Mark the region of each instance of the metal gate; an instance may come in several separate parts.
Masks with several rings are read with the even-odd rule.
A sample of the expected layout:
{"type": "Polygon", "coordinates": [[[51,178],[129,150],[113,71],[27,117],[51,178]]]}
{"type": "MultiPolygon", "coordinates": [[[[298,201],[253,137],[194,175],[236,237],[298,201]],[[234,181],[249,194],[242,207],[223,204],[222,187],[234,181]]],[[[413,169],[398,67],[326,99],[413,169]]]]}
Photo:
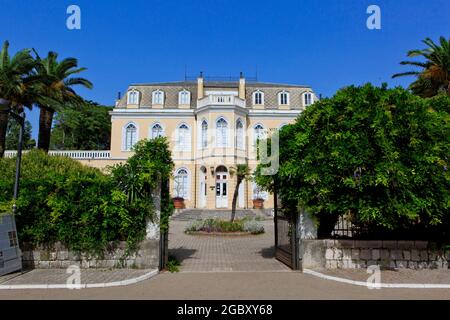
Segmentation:
{"type": "Polygon", "coordinates": [[[297,214],[292,217],[289,215],[285,215],[277,194],[276,190],[274,193],[274,212],[275,256],[278,260],[282,262],[294,270],[300,270],[299,251],[298,221],[297,214]]]}
{"type": "Polygon", "coordinates": [[[15,223],[13,215],[0,215],[0,276],[6,274],[22,269],[21,251],[20,251],[15,223]]]}

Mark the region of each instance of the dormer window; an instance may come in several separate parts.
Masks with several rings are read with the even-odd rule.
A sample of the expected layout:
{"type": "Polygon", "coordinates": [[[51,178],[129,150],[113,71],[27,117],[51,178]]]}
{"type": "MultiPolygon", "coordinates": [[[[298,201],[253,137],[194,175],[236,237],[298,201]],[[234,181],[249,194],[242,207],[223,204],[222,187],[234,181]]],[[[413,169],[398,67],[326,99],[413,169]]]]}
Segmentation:
{"type": "Polygon", "coordinates": [[[262,91],[258,90],[253,93],[253,104],[256,105],[263,105],[264,103],[264,93],[262,91]]]}
{"type": "Polygon", "coordinates": [[[312,93],[311,92],[307,92],[303,94],[303,100],[304,106],[308,106],[313,104],[314,102],[314,98],[312,93]]]}
{"type": "Polygon", "coordinates": [[[163,105],[164,103],[164,92],[160,90],[157,90],[152,92],[152,104],[157,105],[163,105]]]}
{"type": "Polygon", "coordinates": [[[189,105],[190,103],[190,92],[186,90],[184,90],[179,92],[179,105],[189,105]]]}
{"type": "Polygon", "coordinates": [[[285,91],[283,91],[278,94],[278,101],[279,105],[289,105],[289,92],[285,91]]]}
{"type": "Polygon", "coordinates": [[[135,105],[139,104],[139,91],[138,91],[134,89],[130,91],[128,91],[127,96],[127,104],[133,104],[135,105]]]}

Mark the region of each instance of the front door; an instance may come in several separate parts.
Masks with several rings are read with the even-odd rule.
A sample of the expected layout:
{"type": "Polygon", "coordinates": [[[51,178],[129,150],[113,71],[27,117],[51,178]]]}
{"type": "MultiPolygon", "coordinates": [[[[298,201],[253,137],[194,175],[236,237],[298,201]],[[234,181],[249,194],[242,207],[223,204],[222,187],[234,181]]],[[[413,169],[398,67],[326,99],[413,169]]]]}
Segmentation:
{"type": "Polygon", "coordinates": [[[226,172],[217,172],[216,175],[216,208],[227,208],[228,206],[228,196],[227,177],[228,173],[226,172]]]}

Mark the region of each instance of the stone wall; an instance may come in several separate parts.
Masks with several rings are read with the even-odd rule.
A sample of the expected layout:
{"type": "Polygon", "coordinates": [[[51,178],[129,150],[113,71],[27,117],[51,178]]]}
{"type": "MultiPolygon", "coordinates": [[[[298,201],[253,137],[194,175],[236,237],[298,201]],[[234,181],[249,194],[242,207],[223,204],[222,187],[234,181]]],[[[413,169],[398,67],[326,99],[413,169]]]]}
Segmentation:
{"type": "Polygon", "coordinates": [[[448,269],[450,265],[450,252],[437,249],[436,245],[430,242],[424,241],[387,241],[339,240],[300,240],[300,257],[302,257],[302,268],[346,269],[365,268],[371,265],[378,265],[382,268],[392,269],[397,268],[422,269],[448,269]]]}
{"type": "Polygon", "coordinates": [[[35,247],[25,243],[21,246],[22,254],[22,261],[25,268],[49,269],[50,268],[66,268],[72,265],[77,265],[81,268],[85,269],[90,268],[121,268],[154,269],[159,267],[159,239],[154,239],[141,242],[136,252],[126,255],[126,242],[119,242],[115,244],[111,244],[105,251],[98,256],[91,256],[86,254],[70,251],[65,247],[59,243],[54,244],[50,246],[41,246],[35,247]]]}

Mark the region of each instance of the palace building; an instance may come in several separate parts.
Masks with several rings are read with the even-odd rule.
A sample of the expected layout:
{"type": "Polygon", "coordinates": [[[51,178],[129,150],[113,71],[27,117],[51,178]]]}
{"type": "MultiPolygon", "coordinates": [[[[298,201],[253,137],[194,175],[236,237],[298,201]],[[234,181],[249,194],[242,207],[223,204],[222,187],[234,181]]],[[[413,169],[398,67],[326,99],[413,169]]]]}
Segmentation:
{"type": "MultiPolygon", "coordinates": [[[[234,81],[210,81],[200,75],[196,81],[132,84],[122,98],[117,101],[112,112],[112,125],[110,159],[104,163],[126,160],[132,153],[132,147],[140,139],[166,136],[169,140],[175,165],[174,178],[170,185],[173,196],[183,197],[186,208],[230,209],[236,181],[232,171],[236,164],[248,164],[251,170],[255,170],[257,163],[256,145],[258,140],[265,137],[272,131],[294,121],[304,108],[313,103],[317,98],[309,86],[266,83],[246,80],[242,75],[234,81]]],[[[240,186],[237,208],[253,208],[252,199],[261,198],[265,200],[264,207],[269,208],[273,206],[273,200],[251,181],[244,181],[240,186]]]]}
{"type": "MultiPolygon", "coordinates": [[[[314,103],[318,98],[309,86],[258,82],[254,80],[247,80],[241,75],[238,79],[224,81],[204,78],[201,73],[197,80],[176,82],[131,84],[123,96],[117,100],[111,114],[112,127],[111,138],[111,147],[109,151],[50,151],[49,154],[57,154],[72,157],[87,165],[102,168],[125,161],[132,153],[133,144],[142,139],[166,136],[169,142],[175,167],[170,185],[172,196],[183,198],[185,208],[222,209],[230,209],[237,179],[232,173],[237,164],[248,164],[252,173],[258,164],[257,150],[256,146],[275,130],[295,121],[296,117],[308,106],[314,103]]],[[[240,183],[237,207],[243,209],[252,208],[254,199],[264,199],[264,208],[273,208],[273,197],[260,190],[254,182],[249,180],[240,183]]],[[[14,152],[7,151],[4,156],[13,156],[14,152]]]]}

